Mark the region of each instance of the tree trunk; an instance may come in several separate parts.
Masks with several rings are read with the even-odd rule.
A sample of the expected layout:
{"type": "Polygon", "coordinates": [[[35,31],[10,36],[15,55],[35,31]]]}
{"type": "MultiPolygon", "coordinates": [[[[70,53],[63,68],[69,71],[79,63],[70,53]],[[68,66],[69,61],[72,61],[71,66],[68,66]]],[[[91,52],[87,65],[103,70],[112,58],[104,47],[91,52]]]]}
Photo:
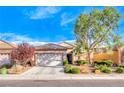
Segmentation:
{"type": "Polygon", "coordinates": [[[78,60],[80,60],[80,55],[78,53],[78,60]]]}
{"type": "Polygon", "coordinates": [[[92,64],[91,55],[91,54],[88,50],[87,55],[87,57],[90,64],[92,64]]]}

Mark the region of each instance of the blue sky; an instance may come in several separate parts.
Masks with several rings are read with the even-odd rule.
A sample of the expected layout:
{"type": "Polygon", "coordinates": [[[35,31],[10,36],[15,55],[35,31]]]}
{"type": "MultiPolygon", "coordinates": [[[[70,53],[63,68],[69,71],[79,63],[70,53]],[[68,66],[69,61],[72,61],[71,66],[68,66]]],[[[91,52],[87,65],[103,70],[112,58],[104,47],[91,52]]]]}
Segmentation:
{"type": "MultiPolygon", "coordinates": [[[[76,20],[81,13],[88,12],[92,11],[93,8],[103,9],[105,7],[95,7],[89,6],[91,7],[85,6],[87,7],[80,6],[82,7],[70,6],[63,6],[58,7],[50,6],[41,6],[43,7],[38,6],[28,7],[30,6],[24,7],[20,6],[14,7],[10,6],[6,7],[8,6],[4,7],[0,7],[0,39],[18,43],[21,42],[29,42],[35,44],[35,43],[37,44],[47,42],[57,42],[66,41],[71,42],[75,39],[73,31],[74,31],[74,25],[76,20]]],[[[124,18],[122,18],[119,23],[120,25],[120,30],[119,28],[120,34],[122,37],[124,34],[124,18]]],[[[115,7],[122,15],[123,17],[124,13],[124,7],[115,7]]]]}

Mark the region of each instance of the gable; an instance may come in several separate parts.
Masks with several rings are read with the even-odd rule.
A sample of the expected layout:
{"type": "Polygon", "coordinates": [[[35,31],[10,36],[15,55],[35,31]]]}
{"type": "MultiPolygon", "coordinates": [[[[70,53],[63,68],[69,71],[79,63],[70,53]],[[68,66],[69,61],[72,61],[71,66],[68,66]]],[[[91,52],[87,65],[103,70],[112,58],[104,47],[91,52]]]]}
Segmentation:
{"type": "Polygon", "coordinates": [[[70,44],[63,42],[64,43],[59,43],[59,45],[60,45],[67,48],[73,48],[74,46],[70,44]]]}
{"type": "Polygon", "coordinates": [[[15,47],[11,44],[7,42],[0,40],[0,49],[11,49],[15,47]]]}

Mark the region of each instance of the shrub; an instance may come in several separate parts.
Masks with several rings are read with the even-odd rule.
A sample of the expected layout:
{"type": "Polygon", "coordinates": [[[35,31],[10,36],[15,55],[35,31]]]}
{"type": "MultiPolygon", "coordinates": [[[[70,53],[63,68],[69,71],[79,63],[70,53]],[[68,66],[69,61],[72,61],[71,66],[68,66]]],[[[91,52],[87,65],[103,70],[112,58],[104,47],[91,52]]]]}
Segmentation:
{"type": "Polygon", "coordinates": [[[105,61],[96,61],[94,62],[95,66],[101,65],[105,65],[109,67],[110,67],[114,64],[113,63],[111,60],[107,60],[105,61]]]}
{"type": "Polygon", "coordinates": [[[3,74],[8,74],[8,72],[7,68],[3,67],[2,69],[1,67],[0,73],[3,74]]]}
{"type": "Polygon", "coordinates": [[[71,71],[72,67],[70,65],[66,65],[64,68],[64,72],[67,73],[71,73],[71,71]]]}
{"type": "Polygon", "coordinates": [[[105,69],[101,72],[108,73],[112,73],[112,69],[108,67],[104,68],[105,69]]]}
{"type": "Polygon", "coordinates": [[[112,71],[112,69],[111,68],[106,66],[107,65],[101,65],[97,67],[96,70],[99,70],[104,73],[111,73],[112,71]]]}
{"type": "Polygon", "coordinates": [[[8,69],[12,67],[12,65],[10,64],[5,64],[0,67],[1,68],[7,68],[8,69]]]}
{"type": "Polygon", "coordinates": [[[66,59],[63,63],[64,66],[68,65],[68,60],[66,59]]]}
{"type": "Polygon", "coordinates": [[[33,57],[35,52],[35,48],[27,43],[23,43],[19,45],[18,44],[18,48],[14,48],[11,53],[11,59],[14,65],[15,64],[18,63],[16,64],[21,64],[25,66],[28,65],[26,64],[30,62],[32,66],[34,63],[32,59],[32,57],[33,57]]]}
{"type": "Polygon", "coordinates": [[[88,64],[88,61],[84,60],[78,60],[77,63],[79,65],[88,64]]]}
{"type": "Polygon", "coordinates": [[[73,67],[71,70],[72,73],[75,74],[79,74],[81,72],[80,69],[81,68],[73,67]]]}
{"type": "Polygon", "coordinates": [[[124,68],[124,65],[123,65],[118,66],[124,68]]]}
{"type": "Polygon", "coordinates": [[[124,73],[124,68],[122,67],[118,67],[116,70],[117,73],[124,73]]]}

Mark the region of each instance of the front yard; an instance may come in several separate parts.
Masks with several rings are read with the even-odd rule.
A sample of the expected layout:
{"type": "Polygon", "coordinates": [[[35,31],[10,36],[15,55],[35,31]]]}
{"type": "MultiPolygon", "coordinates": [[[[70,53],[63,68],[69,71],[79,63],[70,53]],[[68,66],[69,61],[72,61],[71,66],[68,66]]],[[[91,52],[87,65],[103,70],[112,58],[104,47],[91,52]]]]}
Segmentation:
{"type": "Polygon", "coordinates": [[[84,60],[79,60],[81,61],[76,61],[78,62],[74,65],[67,64],[69,63],[67,62],[68,61],[64,62],[64,71],[65,73],[74,74],[93,74],[91,73],[98,74],[110,74],[114,73],[123,74],[124,72],[124,66],[123,65],[117,66],[115,66],[111,60],[97,61],[93,62],[93,64],[89,64],[88,62],[84,60]]]}

